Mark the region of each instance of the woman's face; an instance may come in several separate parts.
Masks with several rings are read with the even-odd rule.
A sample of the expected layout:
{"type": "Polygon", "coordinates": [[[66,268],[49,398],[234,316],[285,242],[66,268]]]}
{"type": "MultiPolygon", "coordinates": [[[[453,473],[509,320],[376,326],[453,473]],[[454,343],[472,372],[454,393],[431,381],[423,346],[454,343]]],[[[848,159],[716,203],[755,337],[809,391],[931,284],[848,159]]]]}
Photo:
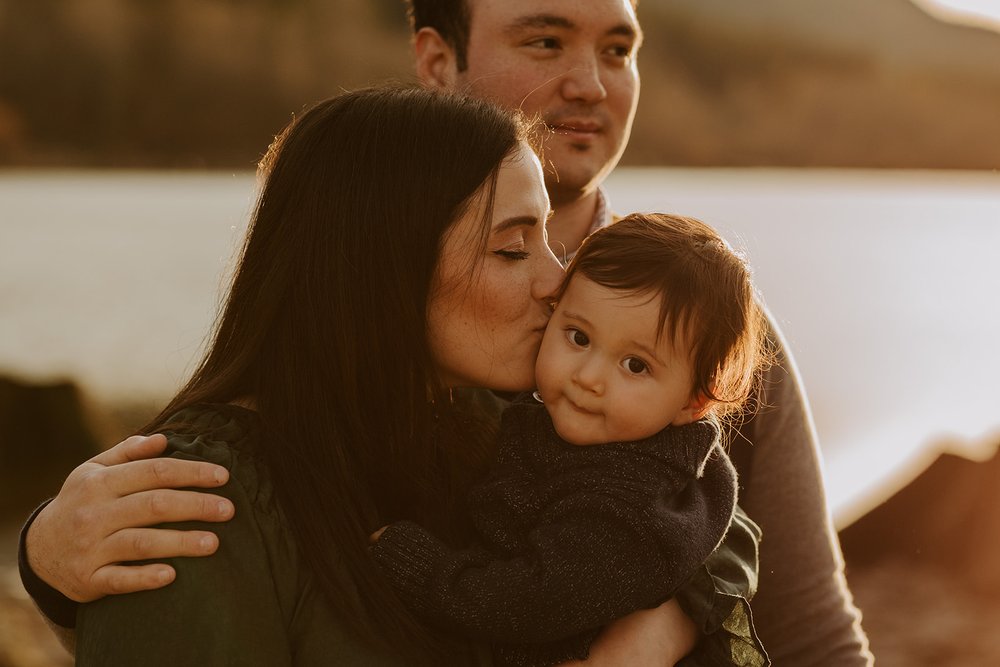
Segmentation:
{"type": "Polygon", "coordinates": [[[551,310],[549,303],[563,276],[563,269],[548,247],[545,224],[550,209],[539,160],[527,145],[521,144],[504,162],[499,171],[493,209],[485,247],[483,243],[483,209],[482,192],[460,219],[446,232],[428,306],[428,339],[440,379],[449,387],[481,387],[509,391],[532,388],[534,363],[551,310]]]}

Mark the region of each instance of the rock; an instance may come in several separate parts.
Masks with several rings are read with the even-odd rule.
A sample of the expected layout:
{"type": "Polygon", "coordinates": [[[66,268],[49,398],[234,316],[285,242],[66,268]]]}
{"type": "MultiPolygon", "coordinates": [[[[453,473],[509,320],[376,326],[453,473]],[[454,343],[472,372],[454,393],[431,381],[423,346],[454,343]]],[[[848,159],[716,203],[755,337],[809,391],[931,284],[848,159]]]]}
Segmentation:
{"type": "Polygon", "coordinates": [[[67,474],[75,467],[98,452],[99,448],[81,392],[75,384],[69,381],[37,384],[0,376],[0,490],[0,516],[21,515],[47,496],[54,494],[67,474]]]}
{"type": "Polygon", "coordinates": [[[930,566],[953,574],[984,594],[1000,592],[1000,489],[1000,453],[981,463],[953,455],[946,454],[939,457],[927,470],[894,496],[840,533],[841,544],[849,570],[864,568],[889,559],[918,566],[930,566]]]}

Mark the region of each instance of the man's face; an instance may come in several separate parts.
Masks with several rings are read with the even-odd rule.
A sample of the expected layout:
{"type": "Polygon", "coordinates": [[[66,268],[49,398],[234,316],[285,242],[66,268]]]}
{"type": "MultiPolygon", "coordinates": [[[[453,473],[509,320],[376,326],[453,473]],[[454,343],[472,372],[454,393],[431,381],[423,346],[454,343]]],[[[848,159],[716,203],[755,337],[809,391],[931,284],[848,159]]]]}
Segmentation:
{"type": "Polygon", "coordinates": [[[630,0],[470,0],[470,32],[466,70],[457,74],[457,87],[523,111],[530,117],[539,117],[552,131],[544,143],[543,159],[546,167],[546,183],[554,205],[592,192],[616,165],[627,143],[639,93],[639,79],[635,61],[642,35],[630,0]]]}

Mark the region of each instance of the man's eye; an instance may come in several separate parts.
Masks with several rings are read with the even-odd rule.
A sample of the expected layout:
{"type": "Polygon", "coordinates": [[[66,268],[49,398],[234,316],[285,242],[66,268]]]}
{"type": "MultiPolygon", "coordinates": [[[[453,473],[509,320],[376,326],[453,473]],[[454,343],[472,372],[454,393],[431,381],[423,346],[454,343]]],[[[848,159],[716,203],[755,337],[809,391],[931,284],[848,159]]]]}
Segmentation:
{"type": "Polygon", "coordinates": [[[614,46],[609,49],[609,53],[617,57],[626,58],[631,55],[631,48],[626,46],[614,46]]]}
{"type": "Polygon", "coordinates": [[[550,37],[543,37],[529,42],[528,45],[539,49],[555,49],[559,48],[559,42],[556,38],[550,37]]]}
{"type": "Polygon", "coordinates": [[[590,344],[589,337],[583,332],[575,328],[571,328],[567,330],[567,337],[572,344],[578,347],[585,347],[590,344]]]}
{"type": "Polygon", "coordinates": [[[648,371],[648,365],[640,359],[635,357],[628,357],[623,361],[623,365],[627,371],[633,374],[641,374],[648,371]]]}

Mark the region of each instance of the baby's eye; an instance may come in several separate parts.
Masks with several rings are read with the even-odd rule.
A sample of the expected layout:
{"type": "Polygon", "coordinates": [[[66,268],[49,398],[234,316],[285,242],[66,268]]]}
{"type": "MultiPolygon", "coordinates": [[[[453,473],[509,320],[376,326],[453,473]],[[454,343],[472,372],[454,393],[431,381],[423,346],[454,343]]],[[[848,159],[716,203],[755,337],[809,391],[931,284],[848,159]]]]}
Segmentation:
{"type": "Polygon", "coordinates": [[[589,338],[585,333],[578,329],[572,327],[566,330],[567,337],[570,343],[578,347],[586,347],[590,342],[589,338]]]}
{"type": "Polygon", "coordinates": [[[622,362],[623,367],[629,372],[636,375],[648,372],[648,365],[642,360],[636,357],[628,357],[622,362]]]}

